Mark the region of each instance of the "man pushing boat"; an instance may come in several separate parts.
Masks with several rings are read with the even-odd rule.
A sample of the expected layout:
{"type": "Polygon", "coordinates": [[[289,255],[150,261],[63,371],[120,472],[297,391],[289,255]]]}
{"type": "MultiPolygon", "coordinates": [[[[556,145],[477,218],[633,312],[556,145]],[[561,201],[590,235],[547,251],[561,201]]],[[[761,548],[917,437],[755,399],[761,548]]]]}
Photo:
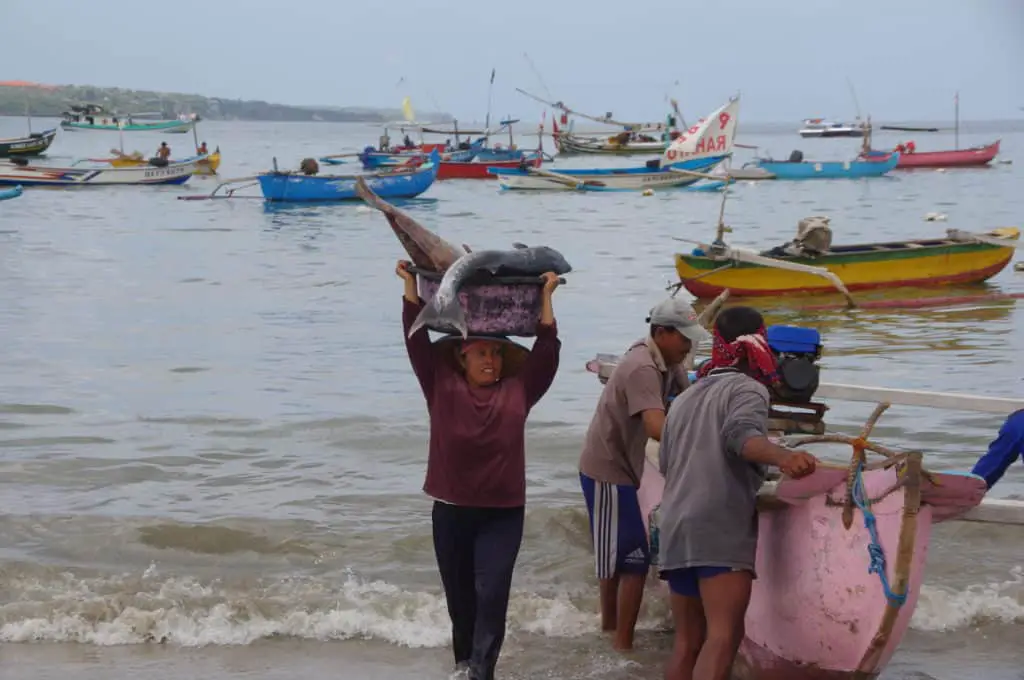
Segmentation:
{"type": "Polygon", "coordinates": [[[691,306],[678,298],[669,298],[650,311],[648,337],[636,341],[625,354],[603,390],[588,430],[579,463],[580,479],[589,514],[600,594],[602,630],[614,633],[613,646],[619,650],[631,650],[645,582],[650,564],[650,548],[637,494],[641,479],[648,439],[660,440],[668,401],[687,387],[688,382],[682,362],[697,344],[710,338],[691,306]]]}
{"type": "Polygon", "coordinates": [[[768,345],[762,314],[749,307],[736,307],[724,311],[716,318],[711,359],[698,368],[697,381],[673,401],[666,418],[659,448],[659,467],[665,482],[658,523],[660,578],[668,582],[675,633],[674,649],[666,667],[665,680],[727,680],[744,634],[744,618],[750,600],[758,536],[757,495],[766,477],[765,466],[774,466],[793,479],[813,473],[818,460],[810,454],[778,446],[768,439],[769,389],[778,379],[778,363],[768,345]]]}
{"type": "Polygon", "coordinates": [[[1024,409],[1011,413],[1006,419],[1000,429],[996,438],[990,443],[986,453],[981,456],[972,469],[972,473],[981,477],[985,480],[987,486],[990,490],[995,483],[999,481],[1011,465],[1019,459],[1024,463],[1024,409]]]}

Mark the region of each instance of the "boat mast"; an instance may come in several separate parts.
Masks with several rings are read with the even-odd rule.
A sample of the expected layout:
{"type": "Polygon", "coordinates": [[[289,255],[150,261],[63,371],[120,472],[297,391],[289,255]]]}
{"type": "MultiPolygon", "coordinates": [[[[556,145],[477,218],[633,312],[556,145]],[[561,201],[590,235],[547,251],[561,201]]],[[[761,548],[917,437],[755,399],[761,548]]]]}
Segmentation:
{"type": "Polygon", "coordinates": [[[485,145],[489,145],[489,133],[490,119],[492,104],[493,85],[495,77],[495,68],[492,67],[492,74],[491,72],[488,93],[488,102],[485,120],[485,145]]]}
{"type": "Polygon", "coordinates": [[[958,150],[959,148],[959,94],[958,90],[955,94],[954,101],[955,129],[954,128],[955,136],[955,149],[958,150]]]}
{"type": "Polygon", "coordinates": [[[864,124],[861,120],[861,112],[856,94],[852,83],[848,76],[846,80],[852,97],[854,102],[856,113],[856,117],[859,125],[863,126],[864,124]]]}

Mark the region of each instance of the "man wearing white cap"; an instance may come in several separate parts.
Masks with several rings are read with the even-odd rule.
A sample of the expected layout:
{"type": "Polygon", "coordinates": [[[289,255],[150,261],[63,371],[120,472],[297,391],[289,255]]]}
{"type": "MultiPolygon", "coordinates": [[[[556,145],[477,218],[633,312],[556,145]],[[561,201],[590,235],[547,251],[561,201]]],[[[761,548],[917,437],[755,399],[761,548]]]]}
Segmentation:
{"type": "Polygon", "coordinates": [[[589,512],[601,604],[602,630],[614,633],[614,647],[619,650],[631,650],[645,582],[650,565],[650,547],[637,496],[642,475],[648,438],[660,441],[668,401],[689,385],[682,363],[698,343],[709,340],[711,335],[700,325],[693,306],[673,296],[652,309],[648,318],[649,330],[647,337],[634,342],[622,357],[603,390],[587,433],[579,464],[580,481],[589,512]]]}

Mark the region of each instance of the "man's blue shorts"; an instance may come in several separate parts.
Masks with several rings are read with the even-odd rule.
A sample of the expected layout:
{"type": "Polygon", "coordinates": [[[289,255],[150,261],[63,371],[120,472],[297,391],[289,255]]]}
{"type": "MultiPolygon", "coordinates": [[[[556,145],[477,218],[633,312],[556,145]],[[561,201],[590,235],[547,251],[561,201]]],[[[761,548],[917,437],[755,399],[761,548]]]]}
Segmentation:
{"type": "Polygon", "coordinates": [[[609,579],[620,573],[647,574],[650,566],[650,550],[646,528],[643,521],[636,488],[630,485],[620,485],[596,481],[580,472],[581,485],[587,505],[594,548],[597,577],[601,579],[609,579]]]}
{"type": "Polygon", "coordinates": [[[671,592],[678,595],[696,598],[700,597],[699,580],[711,578],[718,575],[735,571],[743,571],[731,567],[709,566],[692,567],[660,571],[659,576],[662,580],[667,581],[671,592]]]}

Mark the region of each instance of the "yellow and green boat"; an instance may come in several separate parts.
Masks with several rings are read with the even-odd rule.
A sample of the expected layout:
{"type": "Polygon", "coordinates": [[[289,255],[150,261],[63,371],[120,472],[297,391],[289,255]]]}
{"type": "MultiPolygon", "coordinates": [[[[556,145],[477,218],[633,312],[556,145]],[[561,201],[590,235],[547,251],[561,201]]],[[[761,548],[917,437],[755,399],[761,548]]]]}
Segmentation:
{"type": "MultiPolygon", "coordinates": [[[[135,167],[149,164],[149,159],[145,158],[140,152],[136,151],[131,154],[126,154],[116,149],[111,149],[112,158],[101,158],[89,159],[90,161],[107,163],[114,167],[120,168],[125,167],[135,167]]],[[[193,175],[213,175],[217,173],[221,160],[221,155],[218,147],[213,153],[208,155],[205,159],[199,161],[193,175]]]]}
{"type": "Polygon", "coordinates": [[[814,255],[790,255],[779,248],[762,253],[702,245],[689,254],[675,254],[675,262],[681,285],[698,299],[713,299],[728,288],[731,297],[775,296],[835,293],[838,287],[829,279],[837,278],[849,291],[978,283],[993,277],[1005,268],[1012,258],[1021,231],[1014,227],[1002,227],[983,233],[948,230],[945,238],[831,246],[824,252],[814,255]]]}

